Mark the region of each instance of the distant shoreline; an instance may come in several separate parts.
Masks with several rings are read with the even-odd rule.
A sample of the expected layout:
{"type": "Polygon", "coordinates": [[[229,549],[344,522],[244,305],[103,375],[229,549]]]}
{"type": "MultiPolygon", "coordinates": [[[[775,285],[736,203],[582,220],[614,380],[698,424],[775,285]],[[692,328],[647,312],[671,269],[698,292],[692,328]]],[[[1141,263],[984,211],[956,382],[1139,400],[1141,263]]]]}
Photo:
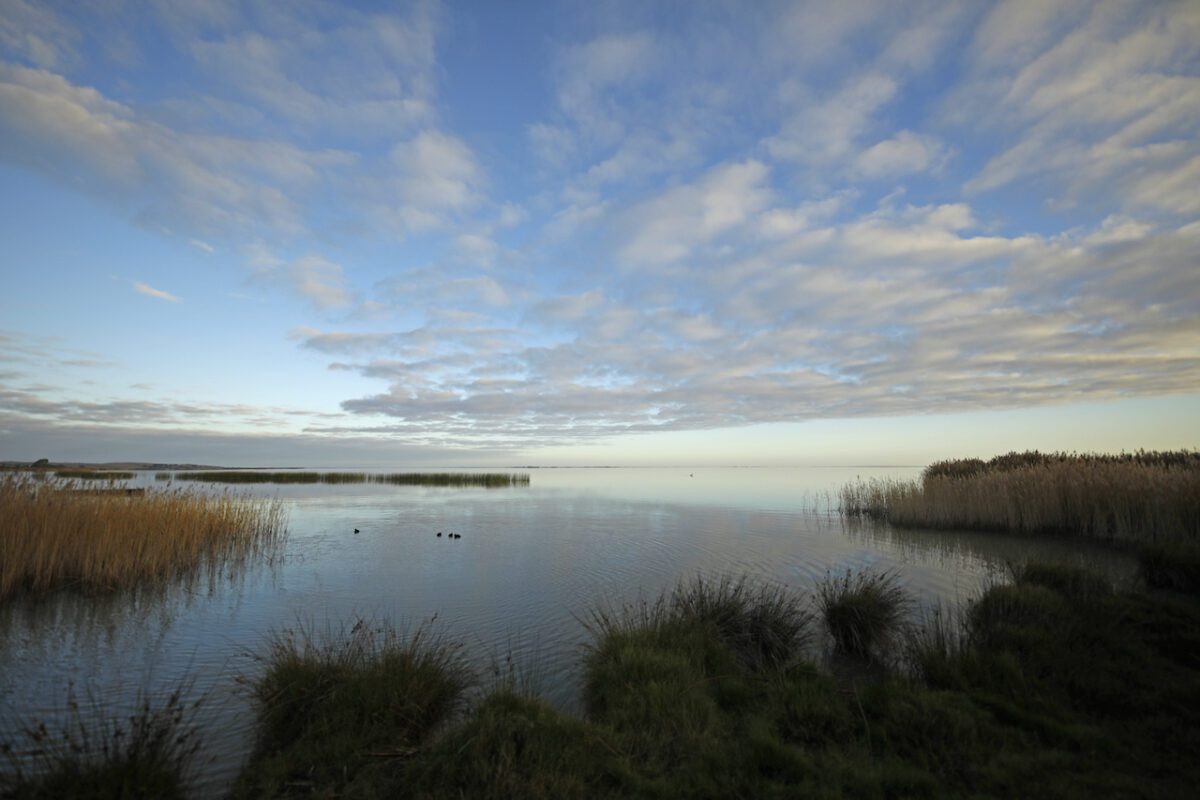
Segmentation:
{"type": "Polygon", "coordinates": [[[41,470],[80,469],[142,471],[159,470],[229,469],[229,468],[209,465],[136,462],[43,462],[13,461],[0,461],[0,470],[41,470]]]}

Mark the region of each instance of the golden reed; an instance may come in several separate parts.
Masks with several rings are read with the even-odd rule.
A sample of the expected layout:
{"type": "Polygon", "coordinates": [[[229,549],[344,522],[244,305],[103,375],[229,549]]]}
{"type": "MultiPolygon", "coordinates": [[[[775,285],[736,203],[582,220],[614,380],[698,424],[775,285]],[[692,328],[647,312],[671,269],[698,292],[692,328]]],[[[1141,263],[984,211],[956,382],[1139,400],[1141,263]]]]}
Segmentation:
{"type": "Polygon", "coordinates": [[[1079,535],[1103,539],[1142,542],[1200,542],[1200,454],[1180,450],[1172,453],[1142,453],[1114,456],[1027,453],[1002,455],[988,462],[973,460],[939,462],[926,469],[920,480],[859,480],[842,488],[840,496],[842,514],[885,520],[900,526],[1079,535]]]}
{"type": "Polygon", "coordinates": [[[156,582],[259,552],[282,537],[286,526],[285,510],[280,500],[193,491],[149,491],[139,494],[91,492],[74,483],[43,480],[24,474],[0,475],[0,598],[26,593],[39,593],[65,587],[93,590],[110,590],[138,584],[156,582]]]}

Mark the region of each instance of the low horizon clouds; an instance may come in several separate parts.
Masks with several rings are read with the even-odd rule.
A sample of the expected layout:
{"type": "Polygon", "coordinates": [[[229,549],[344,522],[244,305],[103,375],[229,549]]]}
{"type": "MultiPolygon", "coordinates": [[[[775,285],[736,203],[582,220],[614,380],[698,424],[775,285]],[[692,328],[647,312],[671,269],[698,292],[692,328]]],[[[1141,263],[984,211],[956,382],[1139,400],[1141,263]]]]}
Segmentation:
{"type": "MultiPolygon", "coordinates": [[[[356,393],[306,412],[285,401],[171,403],[79,388],[44,394],[14,378],[0,381],[9,405],[2,425],[134,425],[140,415],[164,425],[219,424],[223,416],[297,436],[512,451],[607,441],[630,432],[693,431],[805,420],[967,412],[1197,392],[1200,380],[1200,4],[1192,2],[909,2],[900,15],[891,3],[769,3],[738,9],[694,4],[668,24],[641,4],[616,4],[628,13],[565,8],[574,24],[527,31],[526,55],[540,65],[541,85],[523,83],[474,49],[472,9],[426,1],[371,14],[336,4],[150,4],[138,29],[122,13],[13,0],[0,9],[0,160],[100,203],[118,225],[176,241],[181,249],[230,268],[241,282],[293,305],[273,331],[313,382],[353,377],[356,393]],[[477,92],[505,92],[513,111],[482,129],[461,123],[477,92]]],[[[174,304],[181,301],[147,270],[133,290],[174,304]]]]}

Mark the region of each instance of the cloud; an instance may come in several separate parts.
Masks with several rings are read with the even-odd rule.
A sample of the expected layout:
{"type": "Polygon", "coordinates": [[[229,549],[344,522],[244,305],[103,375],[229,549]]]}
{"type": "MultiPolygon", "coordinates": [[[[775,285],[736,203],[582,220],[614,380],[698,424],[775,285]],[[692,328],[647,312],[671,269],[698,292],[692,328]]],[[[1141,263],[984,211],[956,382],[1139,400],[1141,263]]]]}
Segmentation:
{"type": "Polygon", "coordinates": [[[431,3],[418,3],[384,14],[318,3],[295,9],[276,9],[270,14],[247,13],[233,7],[218,14],[161,3],[156,9],[158,19],[173,35],[220,101],[253,108],[275,135],[287,131],[336,131],[339,137],[380,140],[410,130],[431,118],[433,110],[437,15],[431,3]]]}
{"type": "Polygon", "coordinates": [[[778,159],[827,166],[843,159],[856,150],[859,139],[869,128],[877,112],[896,96],[899,86],[891,76],[877,73],[870,73],[848,80],[837,93],[823,100],[814,100],[806,96],[799,103],[800,107],[777,134],[764,142],[771,155],[778,159]]]}
{"type": "Polygon", "coordinates": [[[614,100],[605,96],[607,92],[644,78],[656,57],[656,43],[648,31],[607,34],[569,48],[561,55],[559,69],[561,75],[558,102],[563,112],[576,125],[587,128],[593,136],[603,140],[619,136],[623,131],[619,118],[609,113],[614,100]]]}
{"type": "Polygon", "coordinates": [[[26,0],[8,0],[0,6],[0,50],[16,54],[38,67],[48,69],[60,68],[78,60],[76,50],[80,37],[73,28],[51,10],[38,3],[31,3],[26,0]]]}
{"type": "Polygon", "coordinates": [[[267,229],[287,233],[303,232],[305,224],[298,199],[317,185],[320,173],[347,167],[354,161],[348,154],[324,150],[309,151],[288,143],[179,132],[139,115],[133,107],[110,100],[93,88],[76,85],[53,73],[0,63],[0,156],[45,173],[69,185],[78,185],[121,205],[132,204],[143,221],[203,234],[223,237],[267,229]]]}
{"type": "Polygon", "coordinates": [[[136,292],[147,296],[175,303],[180,302],[180,298],[165,291],[154,288],[140,281],[132,281],[132,286],[136,292]]]}
{"type": "Polygon", "coordinates": [[[425,130],[411,140],[398,143],[391,148],[382,181],[376,187],[375,214],[383,223],[401,231],[423,231],[440,228],[482,203],[484,176],[470,148],[460,139],[435,130],[425,130]]]}
{"type": "Polygon", "coordinates": [[[288,262],[275,265],[259,273],[259,277],[285,286],[309,300],[320,309],[344,308],[354,301],[354,294],[346,285],[344,271],[341,265],[315,254],[309,254],[288,262]]]}
{"type": "Polygon", "coordinates": [[[766,181],[768,170],[760,161],[748,161],[716,166],[694,183],[670,189],[632,209],[627,217],[628,232],[620,254],[624,260],[635,263],[664,263],[676,261],[688,255],[696,246],[709,242],[720,234],[746,222],[751,216],[764,209],[770,200],[771,193],[766,181]]]}
{"type": "Polygon", "coordinates": [[[870,179],[893,177],[924,172],[938,167],[945,156],[945,148],[935,137],[919,135],[904,129],[891,138],[881,141],[858,154],[854,161],[854,168],[861,175],[870,179]]]}
{"type": "Polygon", "coordinates": [[[1040,5],[1010,2],[996,7],[979,30],[975,64],[970,77],[947,98],[951,118],[973,126],[985,124],[1007,134],[1007,143],[965,186],[972,193],[991,191],[1018,181],[1062,184],[1057,203],[1078,203],[1095,191],[1126,198],[1125,209],[1146,209],[1173,214],[1195,213],[1194,194],[1174,188],[1181,173],[1194,172],[1200,148],[1194,133],[1200,121],[1200,80],[1193,68],[1200,51],[1200,10],[1192,3],[1158,3],[1129,6],[1112,3],[1040,5]]]}
{"type": "Polygon", "coordinates": [[[757,220],[795,214],[795,209],[767,208],[742,221],[739,250],[699,252],[683,280],[674,272],[643,274],[645,294],[624,302],[599,289],[542,298],[528,309],[520,337],[506,331],[438,326],[386,336],[339,340],[360,359],[337,366],[389,384],[388,390],[345,401],[343,409],[364,421],[320,430],[402,436],[409,441],[486,441],[510,446],[562,444],[634,432],[685,430],[821,418],[952,412],[1192,391],[1200,379],[1200,292],[1191,276],[1200,227],[1162,230],[1124,217],[1055,237],[990,235],[967,204],[913,205],[888,200],[869,212],[832,224],[827,210],[793,225],[762,226],[757,220]],[[370,357],[385,349],[401,357],[370,357]]]}

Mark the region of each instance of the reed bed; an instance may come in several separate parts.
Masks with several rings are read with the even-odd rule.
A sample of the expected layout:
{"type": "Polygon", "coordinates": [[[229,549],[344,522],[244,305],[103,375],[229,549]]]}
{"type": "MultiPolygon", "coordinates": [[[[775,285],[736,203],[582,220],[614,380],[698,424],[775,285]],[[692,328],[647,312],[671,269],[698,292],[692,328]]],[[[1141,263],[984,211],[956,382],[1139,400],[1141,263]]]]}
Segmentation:
{"type": "Polygon", "coordinates": [[[44,483],[24,475],[6,475],[0,483],[0,598],[26,593],[37,594],[64,587],[104,591],[181,576],[258,553],[281,538],[287,521],[283,504],[278,500],[186,491],[154,491],[138,495],[85,492],[76,483],[44,483]]]}
{"type": "Polygon", "coordinates": [[[377,483],[399,485],[458,487],[477,486],[488,488],[501,488],[530,485],[529,474],[517,473],[400,473],[378,474],[359,472],[329,472],[229,470],[225,471],[198,471],[156,474],[156,480],[176,480],[218,483],[329,484],[377,483]]]}
{"type": "Polygon", "coordinates": [[[977,460],[945,461],[930,465],[919,480],[874,480],[853,482],[840,490],[842,514],[884,520],[900,526],[985,530],[1031,534],[1054,533],[1130,542],[1195,542],[1200,540],[1200,454],[1189,451],[1164,453],[1138,453],[1113,456],[1064,454],[1013,453],[985,462],[977,460]]]}
{"type": "Polygon", "coordinates": [[[125,480],[133,480],[136,476],[134,472],[122,471],[85,470],[59,470],[55,471],[55,477],[62,479],[91,480],[106,480],[110,481],[125,480]]]}

